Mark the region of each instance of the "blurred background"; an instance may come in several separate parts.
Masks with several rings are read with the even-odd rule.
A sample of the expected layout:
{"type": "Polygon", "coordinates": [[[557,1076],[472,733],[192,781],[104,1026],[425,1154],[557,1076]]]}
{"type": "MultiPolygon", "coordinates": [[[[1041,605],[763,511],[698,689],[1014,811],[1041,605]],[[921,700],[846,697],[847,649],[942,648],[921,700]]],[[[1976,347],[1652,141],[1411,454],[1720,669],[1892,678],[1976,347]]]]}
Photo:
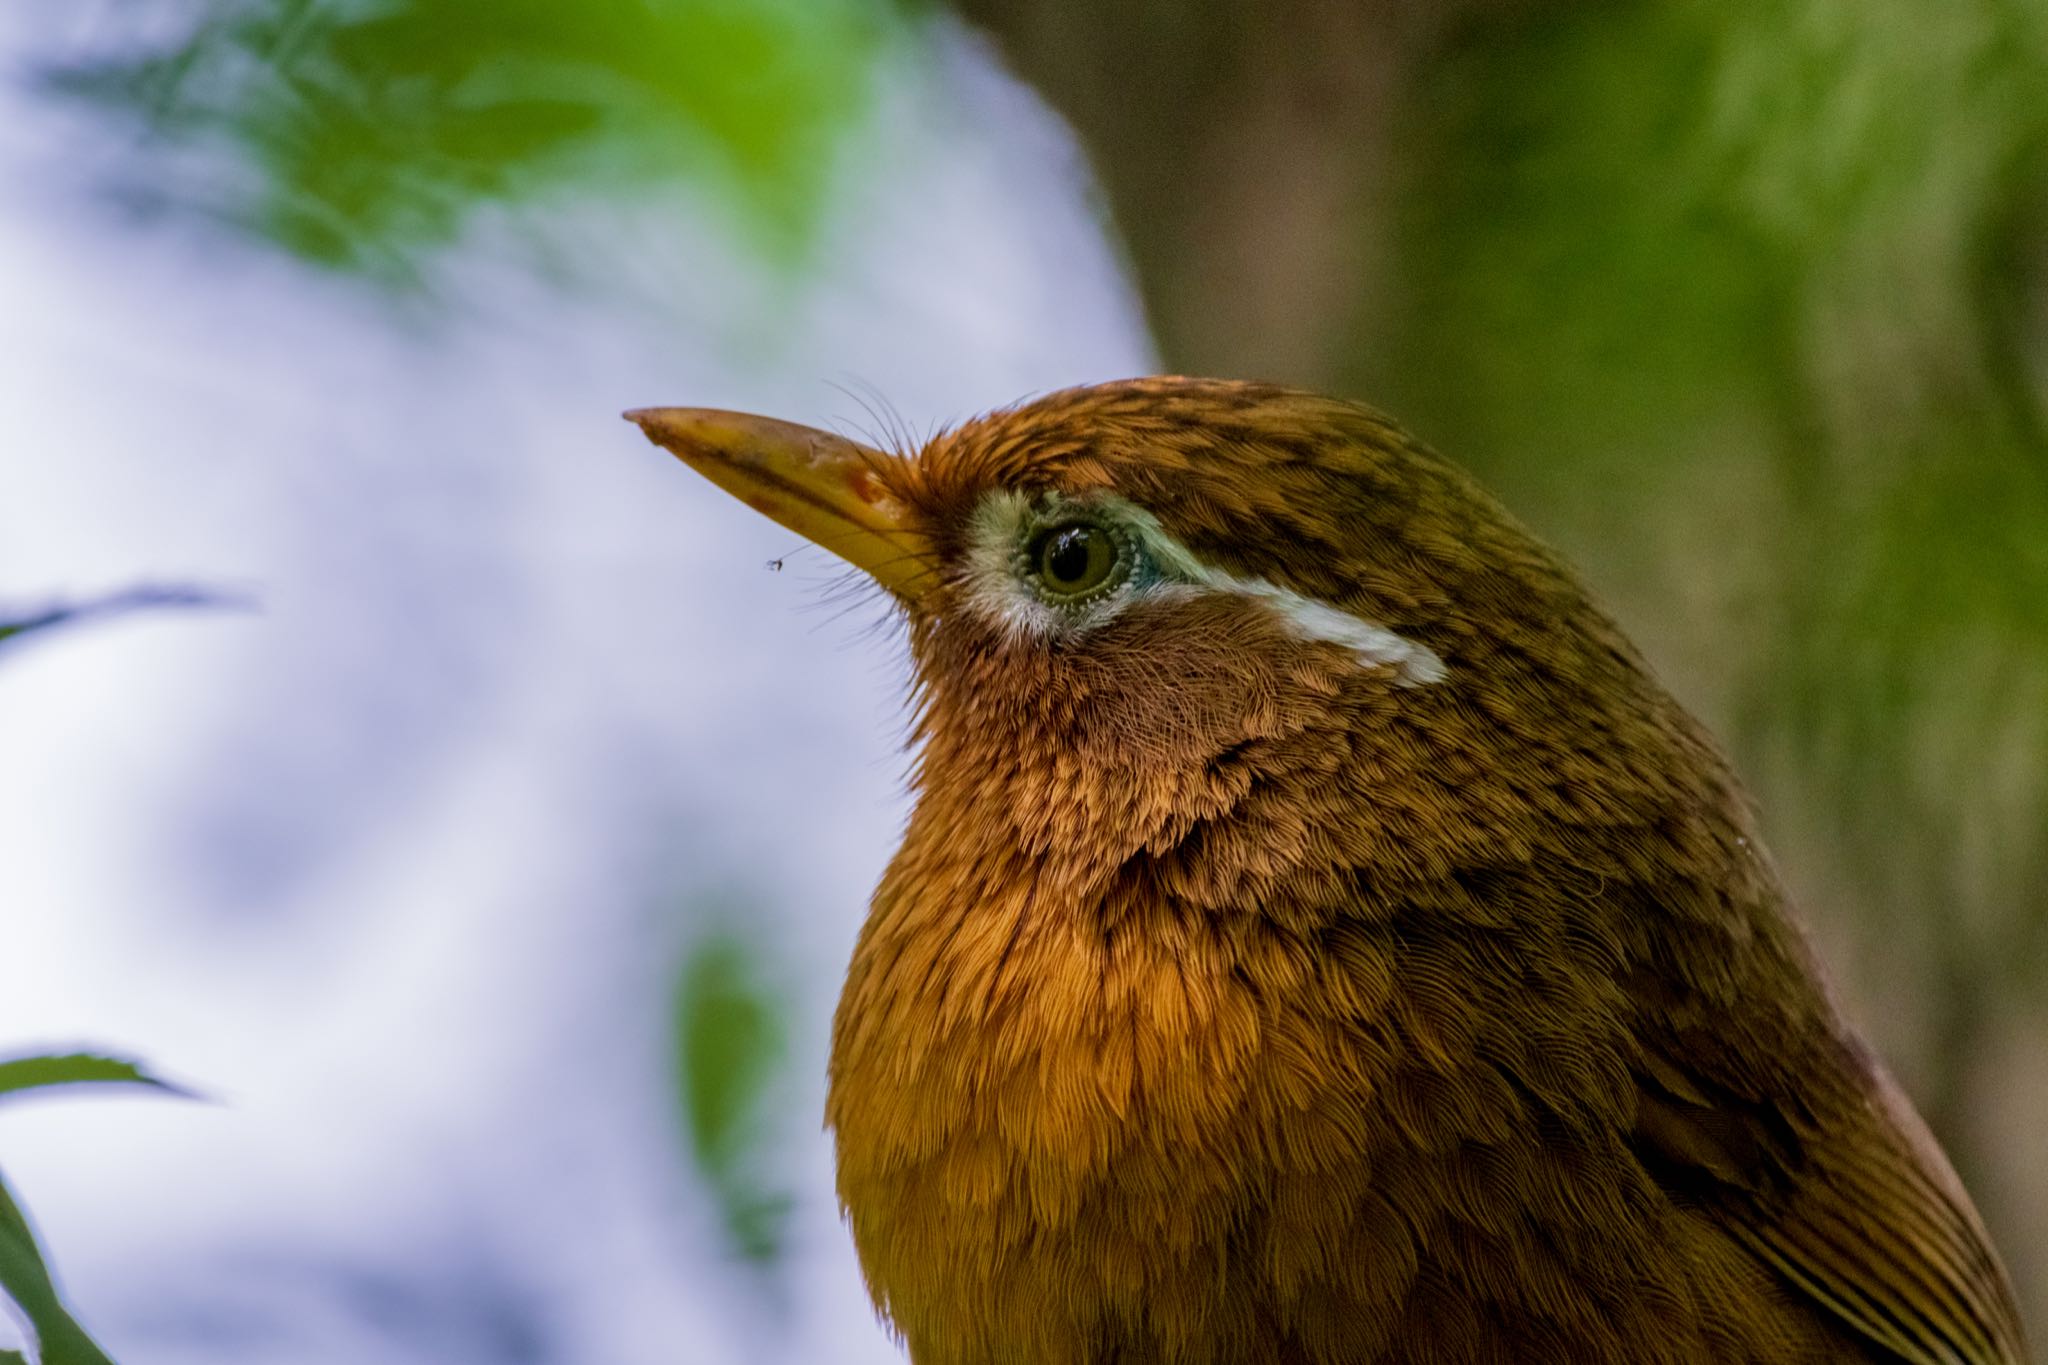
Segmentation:
{"type": "Polygon", "coordinates": [[[886,440],[1057,386],[1159,369],[1290,380],[1378,403],[1467,465],[1580,564],[1672,685],[1733,748],[1850,1013],[1886,1054],[1965,1172],[2041,1334],[2048,1322],[2048,261],[2048,2],[1386,0],[586,0],[84,0],[0,11],[0,623],[137,586],[203,589],[216,599],[0,638],[0,1054],[91,1044],[141,1056],[211,1102],[79,1093],[0,1108],[0,1169],[34,1215],[74,1309],[122,1363],[890,1361],[834,1209],[820,1111],[827,1021],[855,929],[902,819],[901,650],[880,603],[838,591],[834,565],[676,468],[615,414],[651,402],[743,407],[886,440]]]}

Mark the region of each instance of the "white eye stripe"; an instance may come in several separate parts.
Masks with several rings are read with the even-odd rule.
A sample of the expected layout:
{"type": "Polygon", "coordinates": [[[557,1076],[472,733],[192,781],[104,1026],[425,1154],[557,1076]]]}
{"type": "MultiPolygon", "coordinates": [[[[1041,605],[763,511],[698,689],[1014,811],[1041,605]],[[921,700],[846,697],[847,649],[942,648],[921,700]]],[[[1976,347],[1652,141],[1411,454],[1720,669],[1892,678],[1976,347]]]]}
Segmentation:
{"type": "Polygon", "coordinates": [[[968,608],[1009,631],[1040,638],[1071,635],[1100,625],[1140,598],[1188,589],[1241,596],[1264,605],[1296,638],[1337,644],[1350,650],[1363,666],[1391,669],[1401,686],[1440,683],[1449,673],[1441,657],[1421,644],[1373,622],[1262,579],[1239,578],[1201,563],[1145,510],[1107,494],[1072,504],[1073,509],[1116,526],[1136,540],[1152,571],[1074,609],[1048,604],[1018,576],[1018,548],[1026,534],[1063,515],[1062,501],[1054,497],[1036,504],[1020,492],[998,489],[984,496],[969,522],[963,581],[968,608]]]}
{"type": "Polygon", "coordinates": [[[1449,675],[1445,663],[1434,651],[1392,630],[1316,600],[1262,580],[1246,580],[1216,573],[1206,586],[1261,601],[1283,621],[1291,633],[1304,640],[1328,642],[1346,647],[1366,666],[1391,668],[1402,687],[1439,683],[1449,675]]]}

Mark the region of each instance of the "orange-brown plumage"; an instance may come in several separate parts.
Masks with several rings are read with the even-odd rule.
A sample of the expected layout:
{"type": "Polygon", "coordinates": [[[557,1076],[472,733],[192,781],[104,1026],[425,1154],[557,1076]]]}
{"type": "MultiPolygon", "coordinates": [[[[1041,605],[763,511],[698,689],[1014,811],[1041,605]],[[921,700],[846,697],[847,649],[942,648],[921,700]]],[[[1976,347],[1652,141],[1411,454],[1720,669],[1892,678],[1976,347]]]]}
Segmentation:
{"type": "Polygon", "coordinates": [[[779,514],[828,546],[851,514],[865,539],[840,543],[905,602],[919,692],[917,808],[861,934],[835,1024],[828,1119],[838,1139],[840,1190],[872,1292],[920,1365],[1286,1362],[2021,1361],[2012,1298],[1966,1195],[1894,1086],[1833,1011],[1727,764],[1560,563],[1459,472],[1368,409],[1267,386],[1158,378],[1070,391],[968,424],[901,458],[818,436],[792,466],[790,428],[708,436],[704,413],[641,413],[651,434],[732,488],[762,478],[808,501],[779,514]],[[1100,598],[1059,596],[1063,571],[1110,542],[1130,575],[1100,598]]]}

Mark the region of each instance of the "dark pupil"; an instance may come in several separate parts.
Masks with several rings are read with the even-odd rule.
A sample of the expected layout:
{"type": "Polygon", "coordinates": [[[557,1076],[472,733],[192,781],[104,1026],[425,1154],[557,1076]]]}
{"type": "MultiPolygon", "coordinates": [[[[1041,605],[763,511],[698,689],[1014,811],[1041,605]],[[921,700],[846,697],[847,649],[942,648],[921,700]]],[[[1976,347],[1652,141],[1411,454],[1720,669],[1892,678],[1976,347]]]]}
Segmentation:
{"type": "Polygon", "coordinates": [[[1088,576],[1091,562],[1091,547],[1094,530],[1086,527],[1075,527],[1056,532],[1047,543],[1042,558],[1043,569],[1049,579],[1062,584],[1077,584],[1088,576]]]}

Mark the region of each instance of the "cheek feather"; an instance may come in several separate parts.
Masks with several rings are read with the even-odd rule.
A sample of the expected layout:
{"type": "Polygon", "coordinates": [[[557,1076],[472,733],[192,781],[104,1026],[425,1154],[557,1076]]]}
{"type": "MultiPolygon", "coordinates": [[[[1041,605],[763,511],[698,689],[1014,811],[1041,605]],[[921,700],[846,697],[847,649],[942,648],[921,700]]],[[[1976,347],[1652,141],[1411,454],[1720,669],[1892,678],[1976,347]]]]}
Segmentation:
{"type": "Polygon", "coordinates": [[[1400,687],[1434,684],[1448,677],[1444,661],[1429,648],[1372,621],[1262,579],[1236,576],[1203,563],[1170,535],[1149,512],[1110,494],[1070,500],[1052,494],[1036,499],[1016,490],[1000,489],[983,496],[969,522],[958,576],[963,608],[1007,636],[1038,641],[1073,640],[1117,618],[1134,603],[1158,603],[1195,596],[1230,595],[1257,604],[1296,640],[1336,644],[1350,651],[1361,667],[1390,671],[1400,687]],[[1020,573],[1020,547],[1034,528],[1081,509],[1127,532],[1139,547],[1140,570],[1114,591],[1075,608],[1042,600],[1020,573]]]}

